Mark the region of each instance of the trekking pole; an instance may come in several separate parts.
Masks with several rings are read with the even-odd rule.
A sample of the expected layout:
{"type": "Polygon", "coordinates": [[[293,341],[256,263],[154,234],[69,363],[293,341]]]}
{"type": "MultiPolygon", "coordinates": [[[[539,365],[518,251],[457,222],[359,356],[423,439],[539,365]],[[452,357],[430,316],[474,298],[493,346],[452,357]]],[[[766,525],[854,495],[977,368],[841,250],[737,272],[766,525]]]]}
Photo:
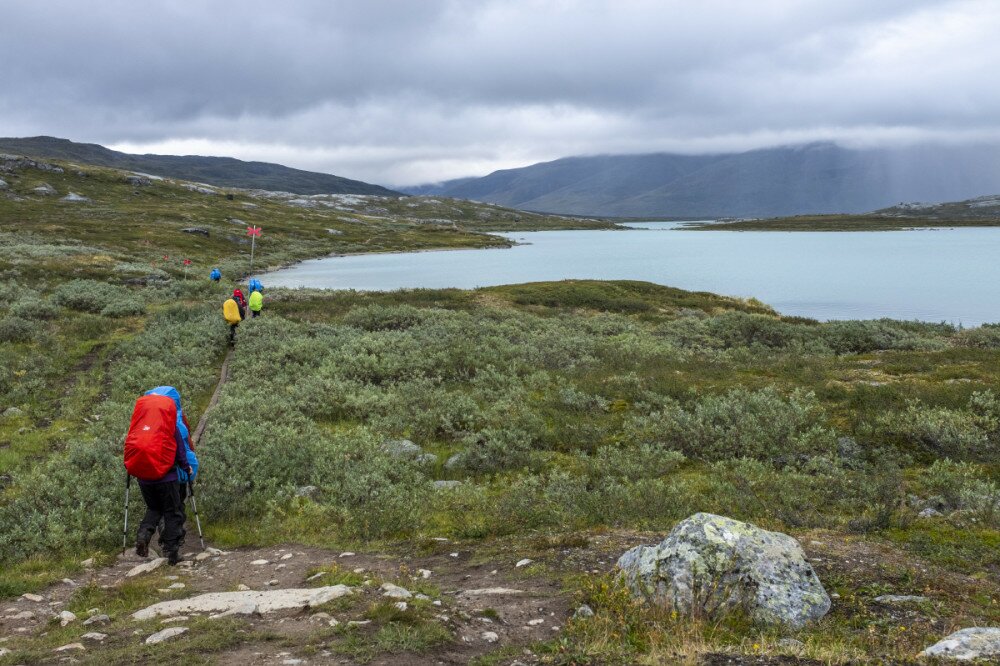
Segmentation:
{"type": "Polygon", "coordinates": [[[189,489],[189,494],[194,512],[200,541],[202,549],[205,550],[205,546],[196,502],[195,498],[193,481],[189,481],[188,485],[189,489]]]}
{"type": "Polygon", "coordinates": [[[125,516],[123,532],[123,538],[122,555],[125,556],[127,540],[128,522],[129,499],[131,476],[127,471],[126,476],[125,510],[125,516]]]}

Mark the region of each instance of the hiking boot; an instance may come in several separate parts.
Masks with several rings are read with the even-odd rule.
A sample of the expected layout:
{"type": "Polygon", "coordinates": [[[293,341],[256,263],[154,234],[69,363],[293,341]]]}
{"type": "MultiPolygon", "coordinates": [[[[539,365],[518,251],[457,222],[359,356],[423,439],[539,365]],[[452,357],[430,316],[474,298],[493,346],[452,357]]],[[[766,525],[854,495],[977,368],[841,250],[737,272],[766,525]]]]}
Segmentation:
{"type": "Polygon", "coordinates": [[[139,537],[136,542],[135,552],[138,556],[143,558],[148,557],[149,553],[149,542],[139,537]]]}
{"type": "Polygon", "coordinates": [[[166,553],[167,559],[168,564],[172,566],[178,564],[182,559],[178,550],[171,550],[166,553]]]}

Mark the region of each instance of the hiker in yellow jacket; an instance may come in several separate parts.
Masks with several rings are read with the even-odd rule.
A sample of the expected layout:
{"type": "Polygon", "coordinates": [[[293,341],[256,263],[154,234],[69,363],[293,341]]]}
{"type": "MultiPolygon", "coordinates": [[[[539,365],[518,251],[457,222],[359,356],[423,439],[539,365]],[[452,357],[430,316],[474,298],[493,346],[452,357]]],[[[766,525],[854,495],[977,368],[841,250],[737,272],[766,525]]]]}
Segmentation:
{"type": "Polygon", "coordinates": [[[236,328],[242,320],[244,315],[243,309],[234,296],[223,303],[223,314],[224,318],[230,327],[230,331],[228,341],[232,346],[235,342],[236,328]]]}
{"type": "Polygon", "coordinates": [[[249,297],[248,305],[251,315],[251,319],[260,316],[263,304],[263,298],[262,293],[258,290],[254,290],[249,297]]]}

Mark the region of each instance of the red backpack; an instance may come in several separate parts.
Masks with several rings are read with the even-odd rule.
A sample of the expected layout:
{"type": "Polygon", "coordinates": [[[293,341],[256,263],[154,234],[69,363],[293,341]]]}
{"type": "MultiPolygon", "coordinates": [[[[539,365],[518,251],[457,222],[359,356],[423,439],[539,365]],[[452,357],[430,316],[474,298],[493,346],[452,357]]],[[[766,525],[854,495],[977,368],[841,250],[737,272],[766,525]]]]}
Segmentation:
{"type": "Polygon", "coordinates": [[[129,474],[143,481],[156,481],[168,473],[175,463],[176,450],[177,444],[175,439],[177,408],[173,400],[168,396],[152,394],[142,396],[136,401],[125,443],[124,456],[124,464],[129,474]]]}

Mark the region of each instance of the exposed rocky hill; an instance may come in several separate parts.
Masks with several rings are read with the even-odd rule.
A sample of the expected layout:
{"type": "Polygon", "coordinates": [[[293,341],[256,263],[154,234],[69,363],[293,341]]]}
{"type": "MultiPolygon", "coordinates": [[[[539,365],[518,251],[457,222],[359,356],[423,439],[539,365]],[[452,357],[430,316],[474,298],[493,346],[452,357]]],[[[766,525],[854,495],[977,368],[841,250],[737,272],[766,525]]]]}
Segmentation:
{"type": "Polygon", "coordinates": [[[70,160],[95,165],[134,171],[227,187],[252,188],[307,194],[354,194],[393,195],[398,193],[385,187],[330,174],[306,171],[271,163],[239,160],[229,157],[156,155],[152,154],[136,155],[115,151],[96,144],[80,143],[54,137],[40,136],[25,138],[0,138],[0,152],[16,153],[38,158],[70,160]]]}

